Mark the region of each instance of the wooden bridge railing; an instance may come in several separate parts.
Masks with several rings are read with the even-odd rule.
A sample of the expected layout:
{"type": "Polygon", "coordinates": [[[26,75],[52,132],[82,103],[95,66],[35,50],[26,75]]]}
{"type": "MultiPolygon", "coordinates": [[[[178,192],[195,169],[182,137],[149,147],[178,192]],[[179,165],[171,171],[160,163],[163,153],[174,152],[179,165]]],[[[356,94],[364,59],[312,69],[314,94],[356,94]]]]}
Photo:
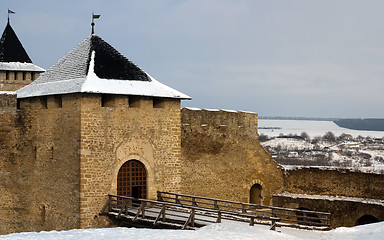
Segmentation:
{"type": "MultiPolygon", "coordinates": [[[[182,204],[181,201],[174,203],[166,201],[156,201],[144,199],[137,199],[130,197],[112,195],[108,195],[109,197],[100,214],[103,215],[114,214],[117,218],[129,216],[130,212],[134,212],[133,222],[134,221],[146,219],[146,216],[152,216],[152,224],[156,225],[160,222],[165,223],[169,219],[182,219],[186,220],[183,224],[182,229],[194,228],[197,223],[220,223],[225,216],[234,216],[238,217],[231,220],[240,221],[247,221],[252,227],[256,222],[256,220],[262,220],[271,225],[271,230],[275,230],[276,224],[279,220],[279,218],[271,216],[263,216],[252,213],[228,211],[224,209],[218,209],[202,207],[191,205],[182,204]]],[[[160,193],[161,197],[166,193],[160,193]]]]}
{"type": "Polygon", "coordinates": [[[315,211],[295,209],[260,205],[219,199],[188,195],[157,191],[157,201],[171,202],[183,206],[193,206],[208,209],[214,209],[233,213],[234,212],[239,212],[243,214],[252,215],[257,219],[261,221],[268,218],[274,218],[279,219],[279,225],[284,225],[300,227],[314,227],[318,229],[330,229],[330,223],[331,213],[315,211]]]}

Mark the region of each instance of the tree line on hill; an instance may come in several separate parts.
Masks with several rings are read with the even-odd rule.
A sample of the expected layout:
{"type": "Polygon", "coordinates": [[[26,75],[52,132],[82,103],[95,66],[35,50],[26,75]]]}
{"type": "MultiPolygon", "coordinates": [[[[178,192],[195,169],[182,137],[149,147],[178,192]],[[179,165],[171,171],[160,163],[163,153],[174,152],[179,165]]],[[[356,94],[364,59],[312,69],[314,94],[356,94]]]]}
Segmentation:
{"type": "MultiPolygon", "coordinates": [[[[328,131],[322,136],[317,136],[311,139],[311,138],[306,132],[302,132],[300,135],[294,134],[289,134],[287,135],[281,134],[276,138],[292,138],[304,140],[313,144],[317,144],[321,141],[325,141],[331,143],[336,143],[340,141],[351,140],[357,139],[359,142],[363,142],[365,140],[369,141],[371,139],[370,137],[366,137],[366,138],[360,135],[358,137],[354,138],[351,134],[343,133],[339,136],[335,136],[334,132],[328,131]]],[[[259,136],[259,141],[261,142],[265,142],[274,138],[276,137],[271,138],[267,135],[261,134],[259,136]]]]}

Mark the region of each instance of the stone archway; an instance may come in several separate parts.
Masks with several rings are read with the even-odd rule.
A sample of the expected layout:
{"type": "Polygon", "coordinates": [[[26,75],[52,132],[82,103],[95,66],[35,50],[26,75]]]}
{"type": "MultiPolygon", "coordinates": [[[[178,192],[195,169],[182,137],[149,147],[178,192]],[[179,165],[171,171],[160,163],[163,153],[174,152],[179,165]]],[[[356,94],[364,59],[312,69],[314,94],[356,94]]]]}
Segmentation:
{"type": "Polygon", "coordinates": [[[356,225],[362,225],[372,223],[379,222],[379,220],[375,217],[371,215],[364,215],[358,219],[356,223],[356,225]]]}
{"type": "Polygon", "coordinates": [[[255,184],[251,187],[250,192],[250,203],[255,204],[261,205],[263,202],[263,198],[262,194],[263,194],[262,186],[259,184],[255,184]]]}
{"type": "Polygon", "coordinates": [[[137,198],[147,198],[147,171],[144,165],[140,161],[136,160],[129,160],[124,163],[120,168],[117,175],[117,195],[123,196],[127,196],[137,198]]]}

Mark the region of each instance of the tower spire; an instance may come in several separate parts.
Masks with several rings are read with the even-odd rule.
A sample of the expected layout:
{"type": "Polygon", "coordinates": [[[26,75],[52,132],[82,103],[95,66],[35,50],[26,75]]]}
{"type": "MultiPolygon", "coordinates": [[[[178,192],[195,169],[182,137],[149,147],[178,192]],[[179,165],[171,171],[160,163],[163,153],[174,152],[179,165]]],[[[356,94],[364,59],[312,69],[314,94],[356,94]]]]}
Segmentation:
{"type": "Polygon", "coordinates": [[[92,24],[91,22],[92,29],[91,34],[94,34],[94,25],[95,27],[94,19],[98,19],[101,17],[99,16],[101,15],[92,13],[92,24]]]}

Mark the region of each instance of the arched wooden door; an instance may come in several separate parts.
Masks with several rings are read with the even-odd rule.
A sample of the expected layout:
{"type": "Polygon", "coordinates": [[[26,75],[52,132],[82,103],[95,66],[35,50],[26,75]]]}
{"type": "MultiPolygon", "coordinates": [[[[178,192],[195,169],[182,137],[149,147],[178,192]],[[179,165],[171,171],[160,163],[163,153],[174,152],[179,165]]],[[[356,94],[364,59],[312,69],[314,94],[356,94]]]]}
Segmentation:
{"type": "Polygon", "coordinates": [[[250,203],[255,204],[261,205],[263,200],[262,193],[262,186],[259,184],[255,184],[251,187],[250,192],[250,203]]]}
{"type": "Polygon", "coordinates": [[[124,196],[128,196],[136,198],[146,198],[146,187],[147,189],[146,183],[147,173],[144,165],[140,162],[136,160],[129,160],[123,164],[119,170],[117,178],[117,195],[124,196]]]}

